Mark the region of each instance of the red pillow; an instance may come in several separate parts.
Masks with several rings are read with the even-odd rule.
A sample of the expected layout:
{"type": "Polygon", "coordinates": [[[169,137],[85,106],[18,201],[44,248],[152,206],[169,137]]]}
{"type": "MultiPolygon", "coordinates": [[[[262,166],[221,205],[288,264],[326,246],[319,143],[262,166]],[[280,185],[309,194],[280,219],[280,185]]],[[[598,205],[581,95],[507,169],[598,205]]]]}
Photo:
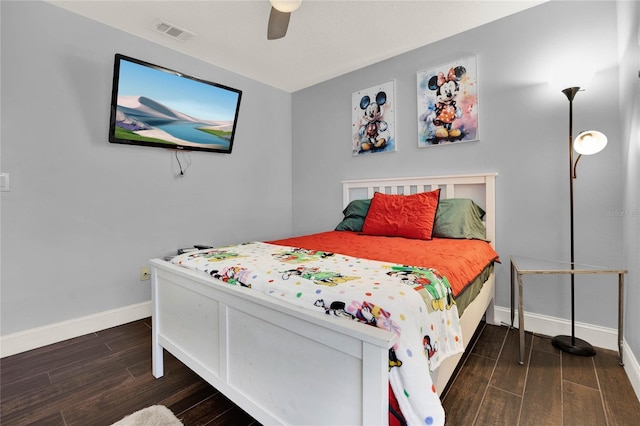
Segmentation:
{"type": "Polygon", "coordinates": [[[431,239],[436,212],[439,200],[440,188],[433,191],[407,195],[392,195],[376,192],[372,200],[362,228],[363,234],[372,235],[393,236],[427,240],[431,239]]]}

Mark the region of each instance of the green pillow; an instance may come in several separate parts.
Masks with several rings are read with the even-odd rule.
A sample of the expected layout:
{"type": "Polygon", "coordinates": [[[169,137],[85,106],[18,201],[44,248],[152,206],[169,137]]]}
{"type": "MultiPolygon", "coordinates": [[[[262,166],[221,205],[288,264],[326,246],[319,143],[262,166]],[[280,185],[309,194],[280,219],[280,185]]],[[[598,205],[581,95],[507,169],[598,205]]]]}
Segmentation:
{"type": "Polygon", "coordinates": [[[337,226],[334,230],[344,230],[348,231],[361,232],[364,222],[364,220],[368,212],[371,201],[371,199],[365,199],[361,200],[355,200],[350,202],[347,207],[343,210],[344,218],[337,226]]]}
{"type": "Polygon", "coordinates": [[[433,232],[433,237],[446,238],[473,239],[486,240],[485,233],[485,227],[482,219],[486,212],[473,201],[469,199],[454,198],[452,199],[441,199],[437,208],[433,232]]]}

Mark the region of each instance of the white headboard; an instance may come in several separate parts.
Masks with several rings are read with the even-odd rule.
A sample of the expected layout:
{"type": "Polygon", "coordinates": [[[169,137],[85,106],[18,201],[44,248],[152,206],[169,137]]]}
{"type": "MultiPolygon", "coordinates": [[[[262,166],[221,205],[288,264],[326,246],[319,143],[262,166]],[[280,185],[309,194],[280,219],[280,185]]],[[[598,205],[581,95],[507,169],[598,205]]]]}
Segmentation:
{"type": "Polygon", "coordinates": [[[427,192],[440,188],[440,198],[470,198],[486,211],[485,219],[486,237],[495,249],[495,179],[497,173],[479,174],[402,178],[391,178],[348,180],[342,181],[343,191],[343,207],[347,206],[350,201],[357,199],[373,198],[374,191],[389,194],[414,194],[420,192],[427,192]]]}

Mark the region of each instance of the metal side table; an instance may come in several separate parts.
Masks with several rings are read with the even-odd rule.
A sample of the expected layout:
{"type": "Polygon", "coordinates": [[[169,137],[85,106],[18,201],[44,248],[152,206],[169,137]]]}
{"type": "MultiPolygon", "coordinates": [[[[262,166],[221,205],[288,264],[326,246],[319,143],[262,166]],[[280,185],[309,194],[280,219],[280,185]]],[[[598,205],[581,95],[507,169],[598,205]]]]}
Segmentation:
{"type": "Polygon", "coordinates": [[[620,269],[614,269],[605,267],[589,265],[585,265],[574,263],[565,262],[545,260],[522,256],[510,256],[511,272],[511,325],[513,328],[514,320],[514,314],[515,294],[514,290],[516,277],[518,285],[518,313],[520,364],[524,365],[524,352],[525,348],[524,337],[525,332],[524,323],[523,294],[523,275],[542,274],[614,274],[618,275],[618,341],[619,363],[623,367],[623,319],[624,275],[628,270],[620,269]]]}

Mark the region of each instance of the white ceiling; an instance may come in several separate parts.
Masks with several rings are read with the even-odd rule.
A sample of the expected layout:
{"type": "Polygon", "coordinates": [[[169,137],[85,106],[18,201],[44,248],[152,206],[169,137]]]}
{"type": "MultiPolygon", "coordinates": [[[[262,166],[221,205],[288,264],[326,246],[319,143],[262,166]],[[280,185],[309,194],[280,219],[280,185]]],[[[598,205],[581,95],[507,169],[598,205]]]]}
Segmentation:
{"type": "Polygon", "coordinates": [[[268,0],[204,1],[183,0],[127,1],[62,1],[52,0],[48,2],[84,16],[277,88],[293,92],[512,14],[544,2],[540,1],[459,1],[415,0],[411,1],[389,0],[303,0],[300,8],[292,13],[287,35],[283,39],[267,41],[266,36],[268,18],[271,6],[268,0]],[[155,26],[159,20],[196,34],[187,41],[182,42],[156,31],[155,26]]]}

